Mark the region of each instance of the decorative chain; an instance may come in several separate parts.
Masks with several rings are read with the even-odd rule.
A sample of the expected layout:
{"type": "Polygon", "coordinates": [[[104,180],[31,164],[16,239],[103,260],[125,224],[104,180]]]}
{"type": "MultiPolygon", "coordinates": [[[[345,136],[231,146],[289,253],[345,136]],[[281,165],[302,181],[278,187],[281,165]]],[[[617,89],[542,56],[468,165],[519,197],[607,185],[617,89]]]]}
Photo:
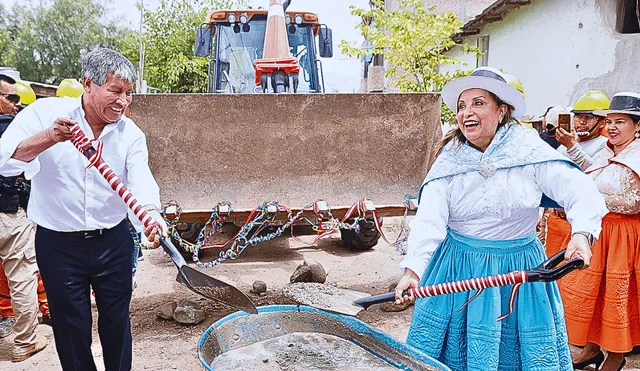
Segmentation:
{"type": "MultiPolygon", "coordinates": [[[[191,254],[193,262],[202,268],[210,268],[221,263],[227,259],[235,260],[248,247],[280,237],[285,230],[291,228],[291,235],[295,238],[293,231],[294,224],[303,220],[310,224],[317,235],[312,244],[340,229],[353,230],[359,234],[361,220],[365,220],[367,211],[365,204],[367,200],[363,198],[352,205],[341,219],[337,218],[333,215],[329,206],[325,202],[323,210],[318,208],[320,201],[306,206],[293,215],[292,210],[274,201],[265,202],[250,212],[237,233],[222,244],[211,244],[214,234],[223,232],[222,226],[232,212],[231,204],[227,201],[219,203],[211,210],[211,215],[200,231],[194,244],[181,237],[177,227],[183,210],[176,201],[171,200],[163,207],[162,214],[168,225],[169,234],[183,250],[191,254]],[[217,259],[207,262],[202,262],[199,257],[200,249],[223,248],[217,259]],[[276,220],[279,213],[287,213],[286,223],[279,227],[273,232],[259,235],[267,228],[272,226],[276,220]],[[307,210],[313,210],[317,217],[317,223],[302,215],[307,210]],[[172,220],[168,216],[168,208],[174,208],[172,220]],[[352,224],[346,221],[353,219],[352,224]],[[219,210],[226,210],[223,214],[219,210]]],[[[401,230],[395,242],[389,242],[381,228],[380,220],[376,211],[372,212],[375,226],[385,241],[396,248],[398,252],[405,254],[403,247],[406,241],[409,230],[406,222],[410,208],[410,202],[411,196],[407,195],[404,202],[405,210],[401,224],[401,230]]]]}

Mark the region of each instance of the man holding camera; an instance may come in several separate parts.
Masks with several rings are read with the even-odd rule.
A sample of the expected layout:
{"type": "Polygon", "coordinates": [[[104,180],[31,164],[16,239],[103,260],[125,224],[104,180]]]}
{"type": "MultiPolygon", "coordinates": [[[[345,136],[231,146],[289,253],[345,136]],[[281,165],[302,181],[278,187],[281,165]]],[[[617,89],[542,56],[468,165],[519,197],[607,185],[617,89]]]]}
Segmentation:
{"type": "Polygon", "coordinates": [[[600,131],[605,121],[605,117],[599,116],[592,114],[596,110],[605,110],[609,108],[610,102],[608,97],[604,92],[596,90],[590,90],[578,99],[575,106],[572,111],[574,114],[574,127],[567,131],[562,128],[558,128],[556,134],[556,138],[562,145],[556,149],[561,153],[580,165],[585,169],[593,163],[593,156],[605,146],[607,138],[600,135],[600,131]]]}
{"type": "MultiPolygon", "coordinates": [[[[590,90],[579,98],[571,112],[574,113],[574,126],[570,125],[571,120],[569,112],[558,112],[557,119],[554,123],[556,128],[555,136],[561,145],[556,149],[561,153],[585,169],[593,163],[593,156],[606,146],[607,138],[600,135],[600,130],[605,121],[604,117],[594,115],[592,111],[608,109],[610,102],[606,94],[602,91],[590,90]]],[[[548,215],[546,222],[545,244],[547,255],[552,256],[563,248],[571,237],[571,226],[567,220],[563,209],[552,209],[548,215]]]]}
{"type": "MultiPolygon", "coordinates": [[[[26,217],[26,203],[28,199],[28,185],[21,176],[21,171],[16,169],[14,176],[0,177],[0,258],[7,277],[14,315],[16,317],[4,317],[0,322],[0,330],[6,335],[10,334],[12,328],[16,335],[12,353],[12,361],[17,362],[25,360],[45,348],[48,342],[45,336],[36,335],[35,329],[38,323],[37,278],[38,267],[36,263],[34,243],[35,231],[35,224],[26,217]]],[[[14,79],[5,75],[0,75],[0,135],[1,137],[20,108],[14,79]]]]}

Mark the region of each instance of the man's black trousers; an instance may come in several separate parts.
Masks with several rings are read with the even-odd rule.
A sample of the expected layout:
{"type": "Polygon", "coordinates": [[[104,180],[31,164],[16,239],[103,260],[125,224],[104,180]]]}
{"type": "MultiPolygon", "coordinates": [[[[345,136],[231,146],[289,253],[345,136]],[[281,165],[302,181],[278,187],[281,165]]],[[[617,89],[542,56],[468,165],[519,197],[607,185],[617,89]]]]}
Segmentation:
{"type": "Polygon", "coordinates": [[[131,258],[133,249],[133,239],[124,221],[109,230],[94,231],[86,235],[82,232],[67,233],[54,231],[41,227],[37,228],[35,243],[37,261],[48,298],[56,346],[62,368],[66,371],[88,371],[97,370],[91,351],[92,334],[91,289],[95,292],[95,297],[98,313],[98,329],[106,371],[131,370],[132,354],[132,344],[129,311],[132,289],[131,258]]]}

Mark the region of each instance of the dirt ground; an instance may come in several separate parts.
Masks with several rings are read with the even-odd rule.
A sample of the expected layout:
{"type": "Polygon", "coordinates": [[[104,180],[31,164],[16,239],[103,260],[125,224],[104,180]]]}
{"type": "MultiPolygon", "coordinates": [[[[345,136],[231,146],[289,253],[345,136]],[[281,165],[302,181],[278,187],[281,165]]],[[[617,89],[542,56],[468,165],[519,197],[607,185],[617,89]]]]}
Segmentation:
{"type": "MultiPolygon", "coordinates": [[[[309,245],[315,236],[301,236],[300,240],[284,237],[249,248],[235,261],[228,261],[205,272],[210,275],[232,284],[247,294],[257,306],[275,304],[294,304],[291,300],[283,297],[281,288],[289,282],[289,278],[295,269],[304,259],[309,258],[320,262],[328,272],[327,282],[344,288],[376,294],[385,292],[390,284],[395,282],[402,275],[398,265],[402,258],[393,247],[381,240],[374,249],[367,251],[353,251],[343,248],[339,233],[321,240],[317,246],[309,245]],[[268,292],[260,296],[249,293],[254,280],[262,280],[267,284],[268,292]]],[[[175,281],[177,271],[168,257],[164,256],[160,250],[145,252],[145,259],[139,263],[137,278],[138,285],[133,294],[131,306],[131,317],[133,341],[133,370],[204,370],[197,358],[196,345],[199,338],[210,325],[233,310],[198,296],[175,281]],[[160,320],[152,312],[155,307],[168,301],[187,298],[200,302],[206,312],[206,319],[198,325],[186,326],[170,321],[160,320]]],[[[10,363],[12,337],[0,340],[0,370],[10,371],[27,370],[51,371],[60,369],[51,328],[40,324],[37,331],[49,337],[50,343],[45,350],[26,361],[16,364],[10,363]]],[[[402,312],[390,313],[382,311],[378,305],[358,314],[358,318],[403,341],[406,337],[412,313],[412,307],[402,312]]],[[[98,369],[103,371],[102,354],[96,324],[94,325],[92,348],[98,369]]],[[[399,218],[385,218],[385,232],[389,232],[389,238],[394,238],[400,222],[399,218]]],[[[627,370],[640,370],[640,354],[628,358],[627,370]]],[[[213,259],[217,253],[209,250],[203,258],[213,259]]],[[[98,320],[94,306],[94,323],[98,320]]]]}

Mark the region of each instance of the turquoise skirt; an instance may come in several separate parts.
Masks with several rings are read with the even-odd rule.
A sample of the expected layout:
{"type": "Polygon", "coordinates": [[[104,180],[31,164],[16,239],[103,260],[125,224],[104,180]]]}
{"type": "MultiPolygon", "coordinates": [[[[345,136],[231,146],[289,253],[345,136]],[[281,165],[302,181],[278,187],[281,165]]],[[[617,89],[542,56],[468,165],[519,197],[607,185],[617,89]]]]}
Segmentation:
{"type": "MultiPolygon", "coordinates": [[[[519,290],[513,312],[499,323],[496,318],[508,312],[512,286],[488,288],[466,307],[458,311],[476,292],[465,292],[420,299],[416,301],[414,312],[407,343],[444,363],[454,371],[477,370],[535,370],[556,371],[573,370],[569,350],[562,303],[558,288],[555,282],[524,283],[519,290]]],[[[447,236],[435,252],[423,276],[421,286],[504,273],[536,267],[546,259],[543,247],[534,233],[521,238],[509,240],[485,240],[467,236],[449,229],[447,236]]]]}

